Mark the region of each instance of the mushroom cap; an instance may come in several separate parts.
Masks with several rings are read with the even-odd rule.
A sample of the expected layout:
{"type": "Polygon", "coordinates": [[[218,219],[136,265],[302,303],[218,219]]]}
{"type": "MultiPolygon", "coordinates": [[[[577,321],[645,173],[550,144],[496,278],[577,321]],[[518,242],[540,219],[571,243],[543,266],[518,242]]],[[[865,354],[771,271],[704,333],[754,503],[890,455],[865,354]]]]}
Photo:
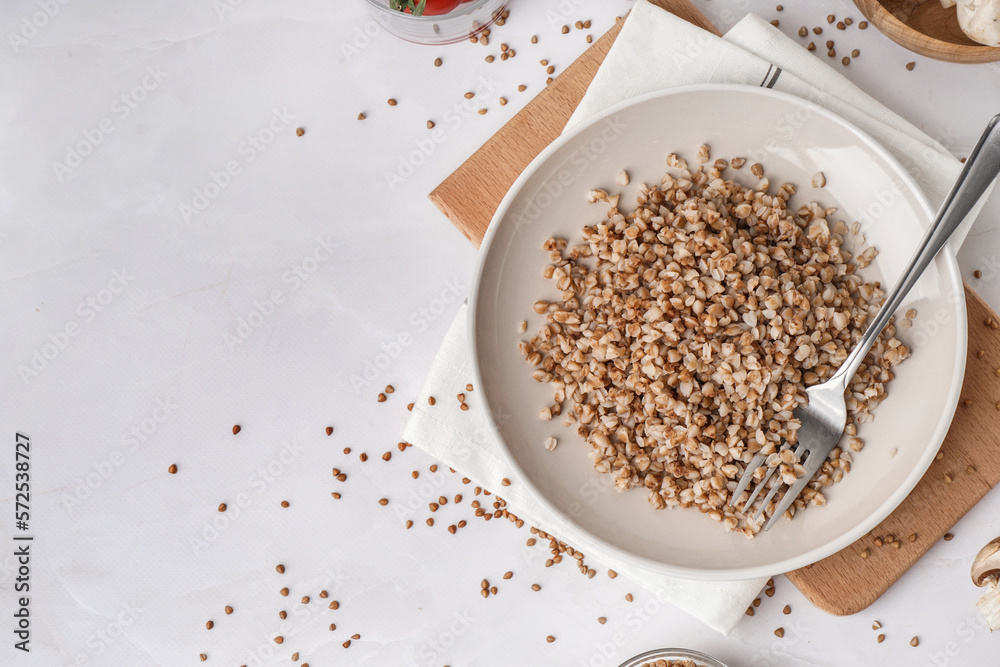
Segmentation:
{"type": "Polygon", "coordinates": [[[984,586],[989,578],[1000,576],[1000,536],[981,549],[974,559],[971,572],[972,579],[976,586],[980,587],[984,586]]]}
{"type": "Polygon", "coordinates": [[[1000,0],[957,0],[957,13],[960,26],[964,33],[971,39],[984,45],[996,47],[1000,46],[1000,0]]]}

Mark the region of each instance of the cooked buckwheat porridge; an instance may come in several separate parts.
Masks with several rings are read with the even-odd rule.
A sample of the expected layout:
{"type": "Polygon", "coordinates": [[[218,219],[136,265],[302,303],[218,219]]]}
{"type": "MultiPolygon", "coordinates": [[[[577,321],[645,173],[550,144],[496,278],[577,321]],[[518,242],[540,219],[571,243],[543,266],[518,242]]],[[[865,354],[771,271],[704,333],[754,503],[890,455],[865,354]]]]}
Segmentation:
{"type": "MultiPolygon", "coordinates": [[[[866,245],[858,225],[833,220],[838,211],[812,202],[791,207],[796,188],[787,182],[773,189],[759,163],[749,168],[757,184],[748,188],[725,175],[744,166],[743,158],[711,161],[708,146],[700,147],[697,168],[672,153],[658,185],[640,184],[634,209],[626,211],[620,195],[594,189],[587,194],[588,200],[607,209],[602,219],[582,227],[580,244],[553,237],[543,243],[549,258],[543,274],[553,282],[554,296],[534,303],[534,312],[545,315],[545,325],[519,348],[537,381],[551,384],[554,400],[539,411],[541,420],[559,419],[589,442],[595,470],[612,476],[618,489],[644,488],[653,507],[694,507],[728,529],[753,537],[774,510],[773,500],[756,522],[749,519],[764,495],[750,508],[743,507],[747,494],[732,508],[728,502],[747,464],[756,453],[765,454],[787,484],[805,472],[788,445],[795,445],[799,424],[791,412],[806,401],[805,388],[829,379],[849,353],[886,296],[878,282],[864,279],[859,272],[873,261],[878,251],[866,245]]],[[[890,322],[865,359],[849,387],[846,447],[837,447],[785,516],[827,501],[822,490],[842,479],[864,444],[856,432],[883,398],[894,367],[910,355],[890,322]]],[[[621,171],[615,182],[628,184],[630,176],[621,171]]],[[[555,438],[537,444],[554,450],[555,438]]]]}

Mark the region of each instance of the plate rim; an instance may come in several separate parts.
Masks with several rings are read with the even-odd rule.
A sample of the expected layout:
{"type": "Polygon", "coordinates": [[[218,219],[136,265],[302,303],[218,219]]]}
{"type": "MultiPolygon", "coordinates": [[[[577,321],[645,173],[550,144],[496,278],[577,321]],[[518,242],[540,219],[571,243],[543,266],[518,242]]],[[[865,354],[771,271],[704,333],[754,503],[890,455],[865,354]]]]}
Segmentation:
{"type": "Polygon", "coordinates": [[[694,84],[655,91],[626,99],[590,116],[566,130],[535,157],[511,185],[491,219],[477,255],[474,275],[469,294],[469,314],[466,324],[472,347],[472,372],[475,385],[484,388],[484,404],[489,432],[499,444],[501,457],[542,507],[558,519],[565,536],[580,547],[599,554],[603,551],[633,566],[661,574],[683,578],[717,581],[733,581],[772,576],[804,567],[836,553],[858,540],[889,516],[909,495],[928,469],[945,438],[955,414],[963,385],[968,345],[968,325],[964,286],[953,246],[949,243],[937,257],[943,257],[947,276],[957,288],[956,311],[957,340],[955,364],[949,393],[942,416],[927,442],[933,443],[896,491],[855,527],[838,538],[798,556],[783,559],[769,566],[761,565],[743,568],[709,569],[672,565],[635,554],[605,540],[578,524],[559,509],[535,486],[512,454],[499,429],[482,378],[477,327],[483,273],[500,222],[525,184],[551,155],[589,128],[622,111],[655,99],[710,92],[725,92],[769,97],[806,108],[849,131],[885,161],[914,195],[929,223],[934,215],[926,196],[913,177],[883,145],[848,120],[811,101],[781,91],[740,84],[694,84]]]}

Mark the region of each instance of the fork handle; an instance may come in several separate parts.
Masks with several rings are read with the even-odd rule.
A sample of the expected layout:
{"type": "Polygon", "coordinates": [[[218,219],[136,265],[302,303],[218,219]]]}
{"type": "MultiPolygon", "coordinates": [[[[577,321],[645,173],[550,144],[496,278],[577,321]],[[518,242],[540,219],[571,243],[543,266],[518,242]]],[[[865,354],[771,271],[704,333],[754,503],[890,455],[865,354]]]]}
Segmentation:
{"type": "Polygon", "coordinates": [[[968,217],[1000,172],[1000,114],[994,116],[968,158],[962,171],[895,286],[862,337],[858,344],[831,379],[838,379],[846,387],[877,338],[914,284],[955,232],[968,217]]]}

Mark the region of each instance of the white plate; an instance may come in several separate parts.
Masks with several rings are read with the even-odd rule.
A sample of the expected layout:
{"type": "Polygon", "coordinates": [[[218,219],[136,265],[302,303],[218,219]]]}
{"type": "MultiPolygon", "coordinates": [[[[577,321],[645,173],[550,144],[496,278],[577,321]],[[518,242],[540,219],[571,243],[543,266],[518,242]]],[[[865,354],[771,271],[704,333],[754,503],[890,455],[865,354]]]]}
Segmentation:
{"type": "Polygon", "coordinates": [[[541,276],[547,257],[540,247],[551,234],[579,243],[579,229],[603,217],[606,206],[586,204],[585,193],[595,187],[624,192],[622,207],[627,209],[640,182],[658,183],[670,151],[687,157],[692,165],[699,144],[709,143],[714,157],[747,157],[740,180],[748,185],[756,181],[748,172],[753,160],[763,164],[774,188],[786,180],[799,186],[792,204],[815,200],[826,206],[839,206],[845,221],[861,220],[868,242],[881,252],[866,274],[891,287],[930,220],[931,210],[911,178],[883,148],[853,126],[810,102],[769,90],[738,86],[696,86],[640,97],[610,109],[572,129],[543,151],[517,180],[499,208],[485,238],[472,291],[471,320],[477,386],[494,416],[493,425],[520,483],[529,485],[560,518],[559,537],[584,550],[611,552],[633,565],[688,578],[739,579],[770,575],[806,566],[847,546],[873,528],[903,500],[933,460],[953,416],[963,380],[967,340],[964,292],[953,252],[943,251],[912,291],[901,311],[913,306],[919,311],[912,328],[897,335],[914,349],[912,357],[901,364],[873,423],[862,426],[859,435],[867,442],[844,481],[826,490],[828,506],[813,507],[751,540],[731,533],[693,509],[653,510],[641,488],[619,493],[592,466],[588,445],[571,429],[537,419],[539,407],[551,402],[551,386],[535,382],[516,345],[541,326],[544,317],[533,313],[534,300],[556,296],[552,283],[541,276]],[[827,175],[827,188],[812,190],[809,177],[819,170],[827,175]],[[615,186],[615,175],[624,167],[633,176],[629,187],[615,186]],[[550,453],[542,445],[547,435],[559,438],[559,447],[550,453]],[[517,333],[521,320],[530,322],[527,336],[517,333]]]}

